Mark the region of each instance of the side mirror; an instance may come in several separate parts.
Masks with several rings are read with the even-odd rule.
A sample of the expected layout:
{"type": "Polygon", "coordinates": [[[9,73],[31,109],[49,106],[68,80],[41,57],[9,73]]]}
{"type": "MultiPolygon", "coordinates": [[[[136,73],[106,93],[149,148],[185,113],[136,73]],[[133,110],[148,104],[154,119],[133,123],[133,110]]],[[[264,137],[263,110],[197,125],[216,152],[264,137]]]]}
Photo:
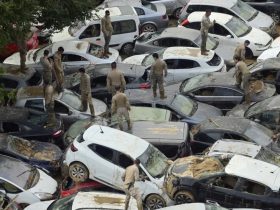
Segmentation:
{"type": "Polygon", "coordinates": [[[187,96],[191,97],[189,98],[194,98],[196,96],[192,93],[187,93],[187,96]]]}
{"type": "Polygon", "coordinates": [[[226,35],[226,38],[232,38],[232,36],[230,35],[226,35]]]}
{"type": "Polygon", "coordinates": [[[72,115],[74,113],[70,110],[69,109],[68,115],[72,115]]]}
{"type": "Polygon", "coordinates": [[[258,118],[254,118],[253,121],[259,123],[260,123],[260,120],[258,118]]]}

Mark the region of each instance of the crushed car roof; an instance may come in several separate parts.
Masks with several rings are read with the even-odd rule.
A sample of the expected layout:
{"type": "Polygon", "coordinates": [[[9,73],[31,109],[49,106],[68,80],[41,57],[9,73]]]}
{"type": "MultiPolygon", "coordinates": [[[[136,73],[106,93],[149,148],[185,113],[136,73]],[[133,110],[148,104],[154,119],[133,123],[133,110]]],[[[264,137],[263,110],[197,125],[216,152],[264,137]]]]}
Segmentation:
{"type": "Polygon", "coordinates": [[[252,72],[256,72],[262,70],[280,70],[280,59],[278,58],[270,58],[268,59],[267,59],[263,61],[259,62],[255,65],[250,68],[251,73],[252,72]]]}
{"type": "MultiPolygon", "coordinates": [[[[200,32],[198,30],[186,28],[184,27],[171,27],[163,30],[159,37],[161,38],[168,37],[174,37],[186,39],[190,39],[192,40],[197,38],[200,34],[200,32]]],[[[156,38],[158,38],[157,36],[156,38]]]]}
{"type": "Polygon", "coordinates": [[[189,156],[189,157],[177,159],[173,164],[172,169],[172,174],[179,177],[183,177],[187,176],[195,178],[199,178],[210,175],[211,174],[220,173],[224,171],[224,167],[220,160],[214,157],[189,156]]]}
{"type": "Polygon", "coordinates": [[[0,121],[16,121],[20,120],[21,121],[28,118],[29,114],[29,110],[25,108],[9,107],[1,107],[0,110],[0,121]]]}
{"type": "Polygon", "coordinates": [[[262,161],[247,157],[239,155],[235,155],[229,162],[225,168],[225,172],[229,174],[241,177],[261,183],[267,186],[272,190],[275,191],[279,191],[280,185],[280,169],[279,167],[262,161]]]}
{"type": "Polygon", "coordinates": [[[162,54],[162,59],[168,59],[172,58],[181,59],[185,59],[190,57],[203,59],[208,61],[209,60],[213,57],[214,53],[214,51],[210,50],[208,53],[208,55],[201,55],[201,53],[200,48],[188,47],[169,47],[165,49],[163,55],[162,54]]]}

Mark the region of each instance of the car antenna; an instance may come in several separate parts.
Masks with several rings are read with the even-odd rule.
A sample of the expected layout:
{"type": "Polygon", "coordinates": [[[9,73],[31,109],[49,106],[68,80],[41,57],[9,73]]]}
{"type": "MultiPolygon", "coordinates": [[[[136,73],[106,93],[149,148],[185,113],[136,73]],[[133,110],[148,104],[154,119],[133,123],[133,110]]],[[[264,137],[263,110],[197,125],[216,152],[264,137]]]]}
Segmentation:
{"type": "Polygon", "coordinates": [[[100,132],[100,133],[104,133],[104,131],[102,129],[101,125],[99,125],[101,131],[100,132]]]}

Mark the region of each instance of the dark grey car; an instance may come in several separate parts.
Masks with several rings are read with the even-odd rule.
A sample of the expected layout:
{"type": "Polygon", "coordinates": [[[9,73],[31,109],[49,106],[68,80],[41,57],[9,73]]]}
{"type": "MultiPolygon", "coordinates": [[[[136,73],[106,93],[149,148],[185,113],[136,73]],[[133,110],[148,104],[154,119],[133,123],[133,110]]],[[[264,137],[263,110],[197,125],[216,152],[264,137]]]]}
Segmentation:
{"type": "Polygon", "coordinates": [[[193,152],[198,153],[203,152],[206,148],[210,146],[218,140],[225,138],[226,139],[233,139],[253,142],[259,145],[267,147],[271,149],[276,152],[280,152],[280,148],[278,147],[278,143],[273,140],[276,140],[273,131],[253,121],[244,118],[232,117],[215,117],[207,120],[191,128],[190,137],[190,144],[193,152]]]}
{"type": "MultiPolygon", "coordinates": [[[[221,116],[222,114],[221,110],[215,107],[205,104],[206,103],[197,102],[186,96],[176,93],[178,90],[178,84],[165,87],[165,92],[168,97],[166,99],[162,100],[158,98],[153,99],[153,94],[151,89],[147,90],[134,89],[126,90],[125,92],[128,97],[131,104],[135,106],[144,106],[162,108],[169,110],[173,113],[172,117],[174,118],[176,117],[178,121],[187,122],[190,126],[201,122],[211,117],[217,116],[221,116]]],[[[176,121],[173,118],[172,121],[176,121]]]]}
{"type": "MultiPolygon", "coordinates": [[[[230,73],[212,73],[208,74],[199,75],[190,79],[186,80],[181,84],[180,89],[181,94],[189,96],[198,101],[206,103],[212,105],[225,111],[229,111],[235,106],[243,101],[244,94],[243,90],[239,88],[236,84],[236,80],[234,74],[230,73]]],[[[268,84],[264,84],[264,89],[258,93],[252,94],[251,99],[253,101],[260,101],[270,97],[275,94],[275,89],[274,85],[268,84]]]]}

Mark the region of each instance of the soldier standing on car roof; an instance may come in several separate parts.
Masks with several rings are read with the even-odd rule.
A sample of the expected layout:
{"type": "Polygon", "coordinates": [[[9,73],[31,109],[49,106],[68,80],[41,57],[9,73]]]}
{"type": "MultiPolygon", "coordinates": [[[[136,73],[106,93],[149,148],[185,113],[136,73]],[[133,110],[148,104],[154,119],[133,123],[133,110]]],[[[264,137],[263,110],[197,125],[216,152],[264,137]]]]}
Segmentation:
{"type": "Polygon", "coordinates": [[[105,15],[101,20],[101,24],[102,30],[104,37],[105,42],[104,47],[104,57],[110,57],[107,55],[111,55],[113,53],[109,52],[109,45],[113,31],[113,28],[111,23],[110,12],[111,11],[107,10],[105,11],[105,15]]]}
{"type": "Polygon", "coordinates": [[[244,60],[245,62],[246,56],[245,58],[246,52],[246,47],[249,47],[247,46],[251,43],[250,42],[249,40],[244,40],[246,41],[242,44],[237,46],[234,53],[234,57],[237,56],[239,56],[243,62],[244,60]]]}
{"type": "Polygon", "coordinates": [[[84,68],[80,68],[79,70],[80,74],[80,82],[81,100],[81,111],[86,112],[88,108],[88,104],[90,109],[90,111],[93,118],[95,116],[95,112],[92,100],[91,91],[91,87],[90,76],[86,73],[84,68]]]}
{"type": "Polygon", "coordinates": [[[40,58],[40,62],[43,67],[43,80],[44,94],[45,96],[45,90],[47,85],[52,84],[52,74],[53,64],[52,60],[48,59],[49,52],[48,50],[44,50],[44,55],[40,58]]]}
{"type": "Polygon", "coordinates": [[[129,101],[127,97],[124,93],[121,92],[120,87],[121,86],[117,86],[115,87],[116,91],[116,94],[113,96],[112,101],[111,109],[112,113],[113,114],[117,113],[117,117],[120,130],[123,130],[122,119],[123,115],[124,116],[127,122],[128,128],[128,130],[131,130],[131,121],[129,115],[130,105],[129,101]]]}
{"type": "Polygon", "coordinates": [[[55,117],[54,106],[54,97],[53,99],[54,90],[53,86],[50,84],[49,84],[45,86],[45,92],[44,96],[45,100],[45,106],[47,113],[48,117],[47,120],[47,126],[50,127],[55,125],[55,121],[56,121],[55,117]]]}
{"type": "Polygon", "coordinates": [[[107,88],[110,93],[114,96],[116,92],[115,87],[118,86],[120,87],[122,92],[124,92],[126,84],[123,73],[121,72],[116,68],[117,66],[116,62],[112,62],[111,65],[112,70],[107,74],[107,88]]]}
{"type": "Polygon", "coordinates": [[[164,77],[168,76],[167,75],[167,66],[166,62],[160,59],[157,53],[153,53],[153,55],[152,55],[155,61],[152,65],[151,68],[150,77],[152,82],[153,94],[154,97],[157,97],[157,85],[159,86],[160,98],[161,99],[167,98],[166,97],[164,91],[164,85],[163,87],[164,77]]]}
{"type": "Polygon", "coordinates": [[[127,167],[123,175],[122,174],[122,179],[124,183],[124,187],[126,195],[125,204],[125,210],[128,210],[130,198],[131,196],[136,199],[137,203],[137,206],[138,210],[143,210],[141,195],[138,188],[134,187],[135,181],[137,181],[141,180],[139,176],[139,167],[140,163],[139,159],[136,159],[133,165],[127,167]]]}
{"type": "Polygon", "coordinates": [[[54,55],[54,69],[56,81],[56,89],[58,92],[62,92],[63,88],[64,80],[64,74],[62,62],[62,55],[64,51],[64,49],[63,47],[59,47],[57,51],[54,55]]]}
{"type": "Polygon", "coordinates": [[[235,65],[236,71],[235,75],[236,79],[236,82],[238,86],[244,90],[245,99],[245,103],[249,104],[251,101],[250,90],[250,86],[249,82],[251,75],[249,70],[246,64],[242,61],[241,57],[237,56],[234,57],[234,62],[237,64],[235,65]],[[244,85],[241,85],[242,84],[244,85]]]}
{"type": "Polygon", "coordinates": [[[204,16],[202,17],[201,24],[201,30],[200,28],[201,34],[201,55],[208,55],[207,51],[206,46],[208,35],[209,28],[213,27],[215,23],[215,19],[212,23],[209,18],[211,14],[211,10],[209,9],[207,9],[204,16]]]}

